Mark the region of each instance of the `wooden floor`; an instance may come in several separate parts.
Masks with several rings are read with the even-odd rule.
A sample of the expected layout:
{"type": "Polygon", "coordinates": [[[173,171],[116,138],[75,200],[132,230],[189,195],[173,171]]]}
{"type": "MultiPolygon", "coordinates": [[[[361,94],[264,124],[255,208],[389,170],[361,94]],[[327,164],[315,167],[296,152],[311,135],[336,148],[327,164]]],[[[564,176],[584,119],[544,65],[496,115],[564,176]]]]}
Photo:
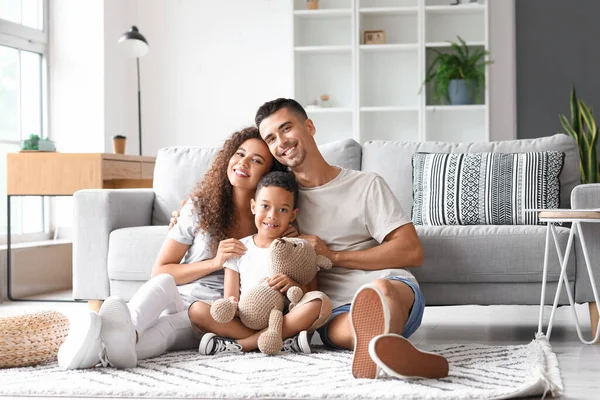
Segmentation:
{"type": "MultiPolygon", "coordinates": [[[[427,307],[421,328],[410,339],[416,346],[428,344],[471,343],[475,342],[490,345],[525,344],[532,340],[537,329],[538,313],[538,306],[459,306],[455,307],[427,307]]],[[[600,399],[600,345],[584,345],[580,343],[574,325],[570,307],[561,307],[557,312],[550,343],[558,358],[565,388],[564,399],[600,399]]],[[[41,309],[56,309],[71,317],[86,309],[87,305],[83,303],[23,302],[13,302],[0,304],[0,316],[10,314],[41,309]]],[[[583,333],[589,340],[590,336],[588,306],[585,304],[576,306],[578,317],[585,328],[583,333]]],[[[546,324],[550,313],[546,312],[546,324]]]]}

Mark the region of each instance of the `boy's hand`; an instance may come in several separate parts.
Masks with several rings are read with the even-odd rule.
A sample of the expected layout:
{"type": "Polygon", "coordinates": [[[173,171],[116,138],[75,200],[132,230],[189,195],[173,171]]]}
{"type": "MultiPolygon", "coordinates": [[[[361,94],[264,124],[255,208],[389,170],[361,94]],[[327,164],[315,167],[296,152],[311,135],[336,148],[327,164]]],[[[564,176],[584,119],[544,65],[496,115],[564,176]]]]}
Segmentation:
{"type": "Polygon", "coordinates": [[[288,289],[294,286],[300,287],[300,285],[284,274],[277,274],[272,277],[267,279],[267,283],[272,289],[277,290],[283,293],[286,293],[288,289]]]}

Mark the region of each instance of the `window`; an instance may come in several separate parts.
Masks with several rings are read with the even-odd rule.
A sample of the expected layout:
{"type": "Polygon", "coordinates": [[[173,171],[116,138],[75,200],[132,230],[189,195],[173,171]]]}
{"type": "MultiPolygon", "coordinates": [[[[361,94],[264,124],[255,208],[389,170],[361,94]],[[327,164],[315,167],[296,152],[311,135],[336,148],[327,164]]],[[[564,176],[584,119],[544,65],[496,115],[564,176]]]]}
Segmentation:
{"type": "MultiPolygon", "coordinates": [[[[47,26],[47,0],[0,0],[0,172],[0,243],[5,242],[7,230],[6,165],[6,154],[19,151],[21,140],[28,138],[31,133],[43,137],[47,137],[46,103],[46,58],[48,53],[47,26]]],[[[48,224],[46,216],[47,204],[41,197],[13,197],[11,201],[11,234],[15,241],[24,240],[36,240],[47,237],[48,224]]]]}

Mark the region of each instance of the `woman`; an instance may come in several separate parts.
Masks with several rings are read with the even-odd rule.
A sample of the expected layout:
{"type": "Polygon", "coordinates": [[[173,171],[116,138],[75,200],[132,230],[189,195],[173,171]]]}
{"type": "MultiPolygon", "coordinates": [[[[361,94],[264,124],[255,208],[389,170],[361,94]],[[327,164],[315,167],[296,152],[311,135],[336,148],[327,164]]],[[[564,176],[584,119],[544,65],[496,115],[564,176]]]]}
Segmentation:
{"type": "Polygon", "coordinates": [[[152,278],[136,292],[128,304],[120,298],[110,297],[105,300],[98,314],[89,310],[87,317],[72,326],[67,339],[60,349],[58,356],[59,366],[64,369],[91,368],[100,362],[105,366],[124,368],[136,367],[138,359],[155,357],[169,350],[197,348],[201,334],[190,321],[187,308],[196,300],[210,301],[223,297],[223,264],[227,259],[243,255],[246,249],[238,239],[257,233],[250,207],[258,182],[269,171],[282,168],[273,157],[255,127],[249,127],[233,134],[224,144],[203,179],[193,191],[181,211],[176,225],[170,230],[161,248],[152,271],[152,278]],[[181,294],[176,285],[182,285],[181,294]]]}

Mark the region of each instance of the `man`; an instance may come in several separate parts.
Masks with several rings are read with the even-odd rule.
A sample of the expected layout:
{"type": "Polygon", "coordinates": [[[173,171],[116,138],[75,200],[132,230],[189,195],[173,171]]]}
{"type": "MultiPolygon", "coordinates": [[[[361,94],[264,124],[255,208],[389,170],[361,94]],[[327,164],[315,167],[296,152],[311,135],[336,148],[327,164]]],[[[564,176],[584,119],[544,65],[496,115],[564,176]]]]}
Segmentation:
{"type": "Polygon", "coordinates": [[[329,295],[334,307],[331,319],[319,332],[325,345],[330,347],[354,350],[352,373],[357,378],[377,378],[380,368],[390,375],[399,377],[412,376],[435,378],[448,376],[448,363],[442,356],[419,351],[407,339],[420,325],[424,307],[424,299],[414,276],[404,268],[421,266],[423,258],[421,243],[410,220],[384,180],[376,174],[349,170],[330,165],[325,161],[314,140],[316,129],[301,105],[294,100],[281,98],[266,103],[257,110],[255,121],[261,135],[276,159],[291,169],[300,185],[298,224],[303,237],[309,241],[318,253],[331,259],[334,266],[331,271],[319,273],[319,289],[329,295]]]}

